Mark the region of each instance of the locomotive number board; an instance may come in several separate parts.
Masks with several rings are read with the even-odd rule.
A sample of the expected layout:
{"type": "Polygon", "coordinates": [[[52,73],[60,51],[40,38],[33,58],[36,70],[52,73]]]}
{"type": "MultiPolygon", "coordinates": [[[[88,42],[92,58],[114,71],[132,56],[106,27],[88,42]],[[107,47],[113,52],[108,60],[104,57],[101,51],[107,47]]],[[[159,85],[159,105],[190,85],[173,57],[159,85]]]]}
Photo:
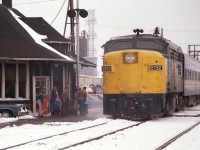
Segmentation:
{"type": "Polygon", "coordinates": [[[111,72],[112,71],[112,67],[110,66],[102,66],[102,72],[111,72]]]}
{"type": "Polygon", "coordinates": [[[162,69],[162,65],[151,65],[150,68],[151,71],[161,71],[162,69]]]}

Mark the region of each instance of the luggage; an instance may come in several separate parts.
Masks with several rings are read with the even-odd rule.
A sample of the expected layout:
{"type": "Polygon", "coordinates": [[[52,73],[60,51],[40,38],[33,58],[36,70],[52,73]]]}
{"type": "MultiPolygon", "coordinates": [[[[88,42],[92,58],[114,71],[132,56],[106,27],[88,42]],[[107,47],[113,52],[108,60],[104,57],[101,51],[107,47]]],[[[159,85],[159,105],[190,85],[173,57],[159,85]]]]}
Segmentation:
{"type": "Polygon", "coordinates": [[[61,113],[61,101],[57,100],[54,100],[52,106],[52,110],[51,115],[60,115],[61,113]]]}
{"type": "Polygon", "coordinates": [[[61,101],[55,100],[54,105],[54,110],[57,112],[61,111],[61,101]]]}

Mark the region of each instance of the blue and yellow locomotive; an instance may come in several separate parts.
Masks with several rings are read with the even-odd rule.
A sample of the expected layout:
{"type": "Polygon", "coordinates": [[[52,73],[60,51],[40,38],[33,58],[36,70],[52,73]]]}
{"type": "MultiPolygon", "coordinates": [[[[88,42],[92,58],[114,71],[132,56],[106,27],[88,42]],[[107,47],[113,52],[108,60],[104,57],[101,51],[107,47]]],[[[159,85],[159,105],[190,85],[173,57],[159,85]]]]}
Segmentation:
{"type": "Polygon", "coordinates": [[[114,115],[112,117],[117,117],[143,120],[144,119],[151,119],[163,116],[164,115],[169,115],[185,106],[189,106],[197,104],[199,102],[200,88],[200,62],[193,58],[183,53],[181,47],[162,37],[155,34],[140,34],[137,31],[137,34],[112,38],[104,44],[104,53],[102,70],[103,72],[103,108],[104,114],[114,115]]]}

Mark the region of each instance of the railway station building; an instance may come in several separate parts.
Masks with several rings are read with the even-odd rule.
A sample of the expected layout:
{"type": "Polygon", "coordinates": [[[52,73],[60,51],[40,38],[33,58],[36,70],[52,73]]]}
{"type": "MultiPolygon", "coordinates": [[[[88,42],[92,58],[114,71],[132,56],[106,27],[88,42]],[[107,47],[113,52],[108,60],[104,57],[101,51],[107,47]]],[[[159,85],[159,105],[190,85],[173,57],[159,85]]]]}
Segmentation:
{"type": "MultiPolygon", "coordinates": [[[[0,72],[0,104],[6,103],[7,104],[26,104],[28,108],[35,114],[37,110],[36,105],[36,89],[41,86],[42,86],[45,92],[45,99],[47,103],[46,111],[50,111],[50,93],[53,86],[57,86],[60,95],[64,89],[66,85],[70,87],[70,98],[73,98],[73,93],[75,89],[76,83],[76,75],[75,71],[76,59],[76,55],[73,50],[74,44],[70,40],[65,38],[61,35],[42,18],[41,17],[31,18],[26,17],[21,13],[17,10],[9,6],[5,6],[2,4],[0,4],[0,72]]],[[[80,64],[83,66],[96,66],[96,65],[85,60],[80,59],[80,64]]]]}

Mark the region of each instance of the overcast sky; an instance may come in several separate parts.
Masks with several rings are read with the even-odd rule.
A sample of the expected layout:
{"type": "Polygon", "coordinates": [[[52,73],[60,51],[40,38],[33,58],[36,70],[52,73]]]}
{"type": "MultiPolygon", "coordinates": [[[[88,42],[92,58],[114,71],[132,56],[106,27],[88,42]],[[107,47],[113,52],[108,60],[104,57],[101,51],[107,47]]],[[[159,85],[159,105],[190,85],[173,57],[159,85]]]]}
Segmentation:
{"type": "MultiPolygon", "coordinates": [[[[164,37],[165,37],[173,41],[182,47],[183,47],[184,51],[187,51],[187,44],[200,44],[200,10],[199,12],[200,0],[122,0],[79,0],[79,8],[82,8],[88,10],[94,9],[95,11],[96,22],[95,27],[96,36],[95,45],[96,48],[101,50],[100,46],[104,44],[111,37],[120,35],[133,34],[132,30],[136,28],[143,28],[145,33],[152,33],[151,31],[157,26],[164,29],[164,37]]],[[[59,11],[64,1],[65,0],[13,0],[13,7],[17,9],[21,12],[28,17],[37,17],[41,16],[54,27],[62,34],[64,30],[64,22],[65,22],[68,0],[66,0],[64,6],[56,19],[55,18],[59,11]],[[55,21],[52,23],[53,19],[55,21]]],[[[86,19],[81,19],[80,26],[80,31],[87,29],[86,23],[86,19]]],[[[76,0],[74,0],[74,4],[76,9],[76,0]]]]}
{"type": "MultiPolygon", "coordinates": [[[[178,45],[181,46],[184,52],[187,53],[187,46],[190,44],[200,44],[200,13],[199,8],[200,4],[200,0],[79,0],[79,8],[90,10],[95,10],[95,15],[96,19],[95,30],[96,36],[95,43],[95,47],[98,52],[98,56],[102,56],[103,49],[101,47],[104,43],[112,37],[122,35],[133,34],[133,29],[140,28],[144,30],[144,33],[152,33],[153,29],[157,26],[164,29],[164,37],[171,40],[178,45]]],[[[17,9],[21,12],[28,17],[42,17],[63,35],[68,2],[68,0],[13,0],[13,7],[17,9]],[[57,12],[61,9],[60,13],[57,12]],[[64,6],[62,6],[64,2],[64,6]]],[[[80,32],[83,30],[89,30],[86,24],[87,18],[83,19],[80,19],[80,32]]],[[[68,24],[67,32],[66,36],[69,36],[69,26],[68,24]]],[[[76,0],[74,0],[74,5],[76,9],[76,0]]]]}

